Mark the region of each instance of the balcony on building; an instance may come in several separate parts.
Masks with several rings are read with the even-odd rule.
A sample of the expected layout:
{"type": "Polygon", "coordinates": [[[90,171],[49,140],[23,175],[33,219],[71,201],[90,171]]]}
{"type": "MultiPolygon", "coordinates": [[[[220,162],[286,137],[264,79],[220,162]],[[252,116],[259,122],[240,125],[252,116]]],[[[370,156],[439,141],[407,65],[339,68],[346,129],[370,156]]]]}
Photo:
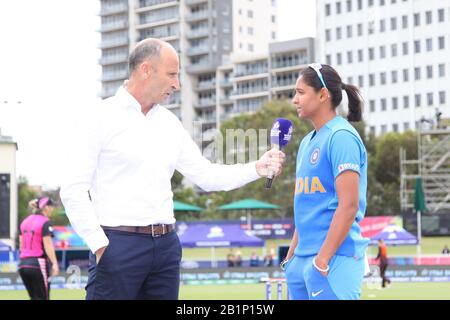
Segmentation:
{"type": "Polygon", "coordinates": [[[128,11],[128,7],[127,3],[123,2],[125,3],[117,3],[110,5],[102,5],[102,6],[99,13],[100,16],[105,16],[119,13],[128,11]]]}
{"type": "Polygon", "coordinates": [[[102,24],[99,30],[101,32],[107,32],[119,30],[128,28],[128,21],[124,20],[119,20],[102,24]]]}
{"type": "Polygon", "coordinates": [[[129,42],[129,38],[126,36],[122,36],[124,37],[119,37],[108,39],[101,40],[99,47],[102,49],[112,48],[115,47],[128,46],[129,42]]]}
{"type": "Polygon", "coordinates": [[[126,79],[128,76],[128,70],[124,69],[125,70],[121,70],[104,72],[103,71],[101,79],[103,82],[108,81],[115,81],[123,79],[126,79]]]}
{"type": "Polygon", "coordinates": [[[200,100],[193,106],[197,109],[206,109],[215,108],[216,106],[216,100],[214,96],[213,98],[198,99],[200,100]]]}
{"type": "Polygon", "coordinates": [[[179,1],[175,0],[140,0],[136,8],[136,13],[140,13],[153,10],[179,5],[179,1]]]}
{"type": "Polygon", "coordinates": [[[211,60],[207,59],[201,59],[201,60],[195,63],[191,63],[186,65],[186,71],[190,74],[200,74],[210,72],[215,72],[216,69],[212,63],[211,60]]]}
{"type": "Polygon", "coordinates": [[[188,47],[187,54],[189,56],[195,56],[200,55],[209,54],[210,50],[209,46],[205,45],[202,45],[198,46],[193,46],[189,48],[188,47]]]}
{"type": "Polygon", "coordinates": [[[187,14],[186,20],[187,22],[191,22],[205,20],[209,18],[210,16],[210,11],[206,10],[202,10],[200,11],[194,12],[188,15],[187,14]]]}
{"type": "Polygon", "coordinates": [[[210,32],[209,28],[201,28],[197,29],[192,29],[186,33],[186,37],[189,39],[196,39],[204,37],[208,37],[210,32]]]}
{"type": "Polygon", "coordinates": [[[205,3],[205,4],[208,3],[208,0],[185,0],[185,4],[188,6],[192,6],[205,3]]]}
{"type": "Polygon", "coordinates": [[[102,65],[109,65],[119,63],[127,62],[128,60],[128,54],[126,53],[122,54],[120,54],[105,56],[100,58],[99,60],[99,64],[102,65]]]}

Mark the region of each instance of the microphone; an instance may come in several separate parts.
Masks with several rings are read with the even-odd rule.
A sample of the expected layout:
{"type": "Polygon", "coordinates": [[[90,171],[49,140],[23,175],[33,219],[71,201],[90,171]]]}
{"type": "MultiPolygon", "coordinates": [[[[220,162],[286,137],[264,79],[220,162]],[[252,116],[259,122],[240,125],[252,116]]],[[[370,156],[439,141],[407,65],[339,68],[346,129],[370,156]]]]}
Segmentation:
{"type": "MultiPolygon", "coordinates": [[[[285,147],[286,147],[292,136],[293,126],[291,121],[287,119],[283,118],[278,118],[273,124],[270,134],[272,150],[280,150],[285,147]]],[[[268,175],[266,179],[265,188],[270,189],[272,184],[274,176],[273,172],[269,171],[268,175]]]]}

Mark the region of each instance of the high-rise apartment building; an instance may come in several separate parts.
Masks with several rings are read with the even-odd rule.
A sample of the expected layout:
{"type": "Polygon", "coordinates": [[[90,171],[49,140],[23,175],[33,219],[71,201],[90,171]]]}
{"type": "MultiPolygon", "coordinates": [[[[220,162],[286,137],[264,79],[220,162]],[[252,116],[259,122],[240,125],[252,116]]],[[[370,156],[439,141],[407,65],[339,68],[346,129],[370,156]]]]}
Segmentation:
{"type": "Polygon", "coordinates": [[[417,128],[423,120],[435,120],[436,109],[442,112],[442,117],[450,117],[450,88],[448,84],[450,77],[450,2],[439,0],[317,0],[317,56],[319,61],[334,66],[343,77],[343,81],[361,87],[365,103],[364,117],[371,132],[378,134],[394,131],[403,131],[417,128]]]}
{"type": "Polygon", "coordinates": [[[166,105],[170,109],[181,119],[186,129],[193,133],[194,123],[200,123],[203,131],[216,128],[216,72],[218,66],[230,63],[232,56],[253,54],[267,54],[269,42],[276,40],[277,30],[276,0],[101,0],[101,40],[100,47],[102,54],[100,61],[102,68],[102,86],[101,97],[105,98],[114,95],[117,89],[128,76],[127,58],[130,51],[139,40],[151,37],[161,39],[169,42],[179,51],[181,68],[180,76],[181,90],[172,96],[166,105]]]}

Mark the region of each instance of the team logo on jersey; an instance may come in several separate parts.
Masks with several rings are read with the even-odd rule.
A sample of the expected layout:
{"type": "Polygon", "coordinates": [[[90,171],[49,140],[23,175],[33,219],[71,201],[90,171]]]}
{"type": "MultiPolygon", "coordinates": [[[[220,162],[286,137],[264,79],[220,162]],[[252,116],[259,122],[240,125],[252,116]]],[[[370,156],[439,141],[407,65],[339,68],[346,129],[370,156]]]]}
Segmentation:
{"type": "Polygon", "coordinates": [[[320,149],[318,148],[316,148],[311,155],[310,160],[311,164],[315,165],[318,162],[320,153],[320,149]]]}

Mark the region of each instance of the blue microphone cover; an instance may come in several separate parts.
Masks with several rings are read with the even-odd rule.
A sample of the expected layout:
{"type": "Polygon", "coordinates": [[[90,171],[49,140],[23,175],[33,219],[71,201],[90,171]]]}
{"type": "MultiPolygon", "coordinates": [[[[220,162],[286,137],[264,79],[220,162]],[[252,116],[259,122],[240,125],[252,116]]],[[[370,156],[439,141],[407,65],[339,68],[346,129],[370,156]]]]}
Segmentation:
{"type": "Polygon", "coordinates": [[[285,147],[291,139],[293,128],[292,122],[290,120],[283,118],[278,118],[273,124],[270,134],[271,136],[271,144],[273,145],[277,145],[281,148],[280,149],[285,147]]]}

